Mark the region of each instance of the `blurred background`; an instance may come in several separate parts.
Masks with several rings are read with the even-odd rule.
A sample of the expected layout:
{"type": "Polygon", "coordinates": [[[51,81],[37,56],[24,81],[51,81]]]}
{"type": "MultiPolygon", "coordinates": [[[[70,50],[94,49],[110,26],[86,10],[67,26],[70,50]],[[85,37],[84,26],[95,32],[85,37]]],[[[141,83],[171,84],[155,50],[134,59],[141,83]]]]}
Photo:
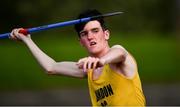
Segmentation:
{"type": "MultiPolygon", "coordinates": [[[[117,44],[123,45],[136,59],[138,64],[140,77],[141,77],[143,88],[147,101],[147,105],[151,106],[156,105],[180,105],[179,99],[180,99],[180,0],[134,0],[136,1],[128,0],[78,0],[74,1],[70,0],[16,0],[2,0],[0,4],[0,33],[10,32],[13,28],[22,27],[27,28],[75,19],[79,13],[87,9],[97,9],[103,13],[118,11],[122,11],[125,13],[118,16],[106,18],[107,25],[111,33],[110,45],[117,44]]],[[[5,39],[1,39],[0,44],[0,105],[82,105],[91,105],[88,92],[87,79],[79,79],[60,76],[48,76],[38,64],[27,48],[23,43],[5,39]]],[[[76,32],[74,30],[73,26],[69,26],[67,27],[59,28],[36,33],[32,35],[32,38],[42,50],[57,61],[76,61],[80,58],[88,55],[83,48],[79,44],[76,32]]]]}

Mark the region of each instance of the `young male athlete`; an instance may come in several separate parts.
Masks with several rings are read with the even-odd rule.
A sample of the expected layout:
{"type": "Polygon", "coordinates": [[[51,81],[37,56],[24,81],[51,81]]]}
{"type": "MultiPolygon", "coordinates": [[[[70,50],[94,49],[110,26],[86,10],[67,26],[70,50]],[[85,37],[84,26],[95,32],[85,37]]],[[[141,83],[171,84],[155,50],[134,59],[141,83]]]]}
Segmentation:
{"type": "MultiPolygon", "coordinates": [[[[29,34],[28,35],[24,35],[18,32],[21,28],[12,30],[10,38],[16,40],[20,40],[25,43],[39,63],[45,70],[49,74],[64,75],[73,77],[84,78],[88,77],[88,83],[91,100],[93,106],[145,106],[145,98],[142,90],[141,83],[138,73],[136,62],[132,55],[127,52],[127,50],[120,45],[115,45],[111,47],[109,46],[108,41],[110,37],[110,31],[106,27],[103,18],[99,19],[95,19],[88,22],[75,25],[75,28],[79,36],[79,41],[82,46],[86,49],[89,54],[89,56],[79,59],[79,61],[75,62],[66,61],[58,62],[55,61],[38,48],[38,47],[32,40],[29,34]]],[[[96,10],[90,10],[80,14],[78,18],[82,18],[102,14],[96,10]]]]}

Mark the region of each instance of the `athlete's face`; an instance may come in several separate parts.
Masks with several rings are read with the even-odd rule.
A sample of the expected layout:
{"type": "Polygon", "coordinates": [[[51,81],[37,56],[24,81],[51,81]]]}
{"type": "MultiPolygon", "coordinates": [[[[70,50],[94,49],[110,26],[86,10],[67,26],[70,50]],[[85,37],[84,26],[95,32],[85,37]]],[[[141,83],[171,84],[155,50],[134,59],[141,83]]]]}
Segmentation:
{"type": "Polygon", "coordinates": [[[83,30],[81,31],[80,32],[80,42],[87,50],[91,55],[94,55],[99,54],[105,50],[103,49],[107,49],[108,45],[108,41],[107,41],[109,38],[109,31],[107,30],[103,30],[99,22],[95,20],[96,21],[91,21],[89,22],[85,25],[83,30]]]}

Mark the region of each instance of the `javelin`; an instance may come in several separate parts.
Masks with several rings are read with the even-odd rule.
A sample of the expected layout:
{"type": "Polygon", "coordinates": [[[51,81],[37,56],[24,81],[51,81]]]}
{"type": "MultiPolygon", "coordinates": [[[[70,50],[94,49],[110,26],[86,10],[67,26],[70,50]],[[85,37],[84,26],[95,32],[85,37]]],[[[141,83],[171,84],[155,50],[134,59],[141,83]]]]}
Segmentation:
{"type": "MultiPolygon", "coordinates": [[[[20,30],[19,32],[25,34],[25,35],[30,34],[36,32],[42,31],[54,28],[62,27],[70,25],[78,24],[84,22],[86,22],[96,19],[107,17],[121,14],[122,13],[124,12],[112,12],[114,13],[109,13],[101,15],[94,16],[85,18],[78,19],[74,20],[68,21],[57,23],[46,25],[41,26],[37,27],[36,27],[25,29],[20,30]]],[[[3,33],[5,34],[0,34],[0,39],[7,38],[11,37],[10,36],[10,33],[3,33]]]]}

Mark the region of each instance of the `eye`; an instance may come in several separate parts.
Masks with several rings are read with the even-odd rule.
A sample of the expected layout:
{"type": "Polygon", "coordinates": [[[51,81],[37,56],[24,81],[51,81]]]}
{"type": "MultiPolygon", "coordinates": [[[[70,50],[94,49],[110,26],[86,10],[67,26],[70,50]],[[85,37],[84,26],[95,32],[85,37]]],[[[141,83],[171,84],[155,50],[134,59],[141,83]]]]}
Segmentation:
{"type": "Polygon", "coordinates": [[[96,33],[100,31],[99,30],[98,28],[94,28],[96,29],[92,29],[92,32],[96,33]]]}
{"type": "Polygon", "coordinates": [[[80,37],[82,37],[87,36],[87,32],[83,31],[84,32],[80,32],[80,37]]]}

